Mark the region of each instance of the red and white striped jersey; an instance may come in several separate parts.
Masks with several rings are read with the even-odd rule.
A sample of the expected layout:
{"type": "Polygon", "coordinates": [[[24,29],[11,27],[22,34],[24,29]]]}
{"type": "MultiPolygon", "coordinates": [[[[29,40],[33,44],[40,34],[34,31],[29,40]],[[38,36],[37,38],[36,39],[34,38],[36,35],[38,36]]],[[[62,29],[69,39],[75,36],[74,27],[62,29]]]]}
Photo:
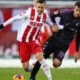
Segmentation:
{"type": "Polygon", "coordinates": [[[38,34],[40,33],[40,28],[42,27],[43,23],[46,23],[52,26],[53,26],[53,24],[50,19],[47,13],[43,13],[40,15],[39,16],[35,8],[29,8],[28,10],[10,19],[4,23],[2,24],[5,26],[9,24],[14,21],[21,19],[24,19],[24,21],[20,27],[19,27],[17,36],[17,40],[23,42],[29,42],[33,41],[38,38],[38,34]]]}

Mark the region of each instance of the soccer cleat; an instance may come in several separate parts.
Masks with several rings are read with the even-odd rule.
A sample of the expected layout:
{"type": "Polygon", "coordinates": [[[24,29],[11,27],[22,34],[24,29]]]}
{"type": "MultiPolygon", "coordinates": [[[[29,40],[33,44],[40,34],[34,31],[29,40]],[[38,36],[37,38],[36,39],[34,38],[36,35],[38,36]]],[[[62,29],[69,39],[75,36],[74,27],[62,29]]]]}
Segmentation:
{"type": "Polygon", "coordinates": [[[34,78],[30,78],[30,80],[37,80],[34,78]]]}

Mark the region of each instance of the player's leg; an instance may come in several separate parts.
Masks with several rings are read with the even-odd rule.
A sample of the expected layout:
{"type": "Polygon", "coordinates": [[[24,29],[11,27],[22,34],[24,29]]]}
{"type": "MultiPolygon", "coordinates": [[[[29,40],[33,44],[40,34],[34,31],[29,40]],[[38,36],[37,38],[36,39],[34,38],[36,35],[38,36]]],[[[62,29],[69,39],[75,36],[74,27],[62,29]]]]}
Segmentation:
{"type": "Polygon", "coordinates": [[[32,65],[29,64],[29,61],[25,61],[27,62],[23,62],[22,65],[25,71],[30,72],[31,72],[33,68],[32,65]]]}
{"type": "Polygon", "coordinates": [[[59,46],[55,47],[54,58],[53,66],[57,68],[58,67],[62,64],[62,61],[65,55],[65,54],[69,47],[69,44],[65,44],[61,47],[57,47],[59,46]]]}
{"type": "MultiPolygon", "coordinates": [[[[30,79],[35,80],[35,77],[39,70],[41,65],[38,60],[35,64],[33,69],[31,73],[30,79]]],[[[47,56],[45,56],[47,54],[44,54],[44,58],[45,58],[46,60],[47,56]]]]}
{"type": "Polygon", "coordinates": [[[31,72],[33,68],[30,64],[29,66],[29,60],[31,55],[31,51],[29,47],[27,47],[27,43],[19,42],[18,41],[19,54],[20,59],[23,67],[25,71],[27,71],[31,72]]]}
{"type": "MultiPolygon", "coordinates": [[[[46,42],[43,50],[44,54],[45,55],[43,55],[45,59],[48,58],[49,58],[49,56],[52,52],[53,50],[51,48],[51,44],[47,39],[47,42],[46,42]]],[[[37,73],[41,65],[39,62],[40,61],[37,61],[31,73],[31,75],[30,79],[34,80],[37,73]]]]}
{"type": "Polygon", "coordinates": [[[43,56],[43,53],[41,52],[37,52],[36,55],[37,58],[40,63],[45,74],[48,78],[48,80],[52,80],[50,69],[46,61],[43,56]]]}
{"type": "Polygon", "coordinates": [[[66,52],[61,50],[63,49],[56,47],[55,48],[54,57],[53,62],[53,66],[56,68],[60,66],[64,57],[65,53],[66,52]]]}
{"type": "MultiPolygon", "coordinates": [[[[31,73],[30,79],[35,80],[35,77],[39,70],[41,65],[38,60],[35,64],[33,69],[31,73]]],[[[44,56],[45,59],[48,58],[45,53],[44,56]]]]}
{"type": "Polygon", "coordinates": [[[31,73],[30,80],[35,80],[35,77],[39,70],[41,65],[38,60],[35,64],[33,69],[31,73]]]}

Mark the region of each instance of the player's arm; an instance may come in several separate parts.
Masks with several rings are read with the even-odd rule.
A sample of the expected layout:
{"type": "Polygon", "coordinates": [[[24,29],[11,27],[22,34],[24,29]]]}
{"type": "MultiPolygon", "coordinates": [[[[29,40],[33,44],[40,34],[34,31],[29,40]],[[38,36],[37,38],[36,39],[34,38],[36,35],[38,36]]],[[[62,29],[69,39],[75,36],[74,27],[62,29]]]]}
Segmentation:
{"type": "Polygon", "coordinates": [[[26,18],[27,16],[28,18],[28,12],[29,14],[28,10],[24,12],[12,18],[11,18],[2,24],[0,25],[0,29],[1,29],[8,25],[9,24],[10,24],[15,21],[26,18]]]}
{"type": "Polygon", "coordinates": [[[53,31],[56,32],[60,29],[63,29],[63,27],[64,26],[60,25],[61,18],[59,12],[58,11],[55,13],[53,12],[50,14],[51,20],[54,24],[53,31]]]}
{"type": "Polygon", "coordinates": [[[46,25],[47,24],[53,27],[53,22],[52,22],[50,17],[47,15],[46,21],[46,25]]]}
{"type": "Polygon", "coordinates": [[[75,61],[76,62],[77,62],[78,56],[79,47],[80,43],[80,30],[77,30],[76,43],[76,51],[74,55],[75,61]]]}
{"type": "Polygon", "coordinates": [[[10,24],[15,21],[25,18],[25,16],[18,15],[16,16],[12,18],[11,18],[2,24],[0,25],[0,29],[1,29],[8,25],[9,24],[10,24]]]}
{"type": "Polygon", "coordinates": [[[76,52],[80,51],[79,50],[80,40],[80,30],[77,30],[76,42],[76,52]]]}
{"type": "Polygon", "coordinates": [[[46,23],[51,26],[53,27],[53,31],[56,32],[58,31],[58,28],[55,22],[55,20],[54,22],[51,18],[51,15],[50,17],[47,15],[46,23]]]}
{"type": "Polygon", "coordinates": [[[56,17],[60,17],[60,13],[58,11],[56,12],[51,12],[50,15],[51,20],[54,24],[56,22],[55,19],[56,17]]]}
{"type": "Polygon", "coordinates": [[[61,19],[61,17],[55,17],[55,21],[57,25],[58,29],[63,29],[64,26],[61,24],[60,25],[61,19]]]}

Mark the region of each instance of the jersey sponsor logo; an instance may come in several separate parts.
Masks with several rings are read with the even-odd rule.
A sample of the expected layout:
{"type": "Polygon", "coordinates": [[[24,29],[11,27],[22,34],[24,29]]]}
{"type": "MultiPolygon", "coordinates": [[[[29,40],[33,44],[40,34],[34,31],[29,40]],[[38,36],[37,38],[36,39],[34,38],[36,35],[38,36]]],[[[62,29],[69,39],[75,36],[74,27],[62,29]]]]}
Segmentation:
{"type": "Polygon", "coordinates": [[[41,23],[34,22],[30,21],[30,25],[37,27],[42,27],[43,24],[41,23]]]}

